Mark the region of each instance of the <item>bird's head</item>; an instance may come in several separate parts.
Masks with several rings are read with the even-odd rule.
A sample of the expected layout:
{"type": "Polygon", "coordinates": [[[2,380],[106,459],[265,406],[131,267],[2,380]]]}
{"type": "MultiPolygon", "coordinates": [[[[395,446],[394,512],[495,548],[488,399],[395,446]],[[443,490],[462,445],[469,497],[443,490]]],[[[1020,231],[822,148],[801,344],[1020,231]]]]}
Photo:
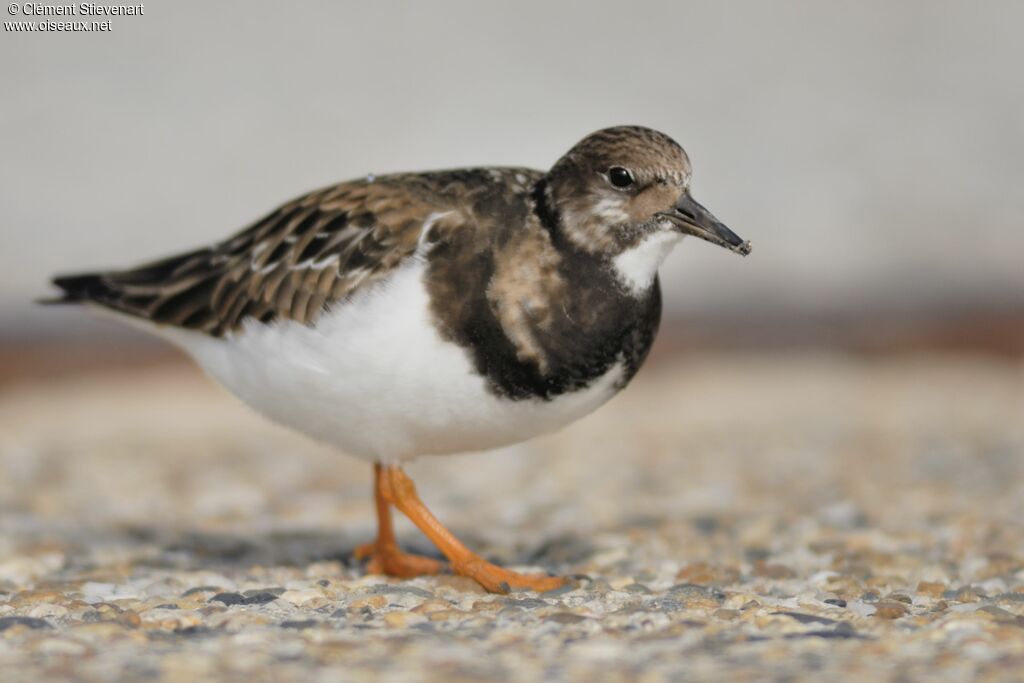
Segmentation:
{"type": "Polygon", "coordinates": [[[548,175],[547,200],[556,212],[565,238],[577,249],[609,259],[632,289],[644,289],[653,282],[657,269],[674,245],[685,235],[693,235],[743,255],[750,253],[750,243],[741,239],[692,198],[689,190],[692,171],[689,159],[680,145],[663,133],[639,126],[621,126],[601,130],[584,138],[554,165],[548,175]]]}

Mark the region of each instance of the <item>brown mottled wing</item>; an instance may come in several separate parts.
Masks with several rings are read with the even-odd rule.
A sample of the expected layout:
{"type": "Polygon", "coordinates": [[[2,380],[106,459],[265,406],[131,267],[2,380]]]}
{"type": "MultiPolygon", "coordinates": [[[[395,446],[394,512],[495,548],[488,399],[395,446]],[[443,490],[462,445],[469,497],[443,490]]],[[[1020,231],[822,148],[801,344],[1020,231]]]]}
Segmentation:
{"type": "Polygon", "coordinates": [[[396,182],[356,181],[317,191],[287,203],[247,229],[214,246],[150,263],[134,269],[56,278],[53,282],[65,290],[64,302],[87,301],[160,324],[178,326],[220,336],[239,328],[248,318],[268,322],[279,318],[311,323],[327,304],[350,297],[358,288],[386,276],[415,251],[422,227],[432,213],[444,209],[435,195],[417,190],[416,184],[396,182]]]}

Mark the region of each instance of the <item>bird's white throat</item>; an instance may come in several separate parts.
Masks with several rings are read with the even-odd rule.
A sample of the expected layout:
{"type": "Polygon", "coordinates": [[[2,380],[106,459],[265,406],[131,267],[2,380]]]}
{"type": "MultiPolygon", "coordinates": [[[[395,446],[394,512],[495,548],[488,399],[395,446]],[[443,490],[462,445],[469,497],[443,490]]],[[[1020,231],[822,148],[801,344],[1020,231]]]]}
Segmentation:
{"type": "Polygon", "coordinates": [[[649,235],[633,247],[624,251],[613,259],[613,266],[619,279],[630,292],[637,295],[644,293],[651,287],[660,266],[676,244],[682,239],[682,234],[673,230],[664,230],[649,235]]]}

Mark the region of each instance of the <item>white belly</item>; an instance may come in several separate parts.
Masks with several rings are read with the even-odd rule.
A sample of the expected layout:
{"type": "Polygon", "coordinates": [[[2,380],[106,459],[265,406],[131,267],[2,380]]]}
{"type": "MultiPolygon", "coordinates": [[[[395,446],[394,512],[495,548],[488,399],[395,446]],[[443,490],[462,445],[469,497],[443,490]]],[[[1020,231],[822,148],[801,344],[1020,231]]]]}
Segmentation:
{"type": "Polygon", "coordinates": [[[160,331],[185,348],[210,375],[267,417],[358,457],[392,463],[418,456],[484,450],[516,443],[559,428],[595,410],[618,390],[623,369],[620,363],[588,387],[550,401],[502,399],[487,391],[485,379],[475,373],[466,350],[442,339],[431,322],[421,260],[413,260],[388,279],[322,315],[314,328],[288,320],[265,325],[250,321],[243,330],[223,340],[184,330],[164,328],[160,331]]]}

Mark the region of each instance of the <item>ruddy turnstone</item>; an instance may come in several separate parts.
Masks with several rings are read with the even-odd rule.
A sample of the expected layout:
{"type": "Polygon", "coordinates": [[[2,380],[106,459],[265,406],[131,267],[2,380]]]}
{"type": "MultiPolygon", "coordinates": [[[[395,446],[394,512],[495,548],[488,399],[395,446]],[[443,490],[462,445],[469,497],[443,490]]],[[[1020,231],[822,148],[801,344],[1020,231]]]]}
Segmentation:
{"type": "Polygon", "coordinates": [[[547,173],[523,168],[479,168],[367,177],[318,190],[287,203],[232,237],[210,246],[129,269],[54,278],[64,294],[57,303],[86,303],[124,315],[183,347],[205,371],[266,417],[374,464],[378,538],[357,550],[372,572],[407,577],[444,571],[442,561],[401,552],[392,529],[391,507],[407,515],[449,561],[451,571],[474,579],[491,592],[516,588],[549,590],[562,584],[558,577],[519,574],[493,565],[464,547],[426,508],[400,464],[416,456],[484,450],[520,442],[564,426],[601,406],[629,382],[647,355],[659,325],[662,301],[656,270],[683,235],[693,235],[746,256],[751,248],[690,196],[691,165],[684,150],[667,135],[639,126],[602,129],[578,142],[547,173]]]}

